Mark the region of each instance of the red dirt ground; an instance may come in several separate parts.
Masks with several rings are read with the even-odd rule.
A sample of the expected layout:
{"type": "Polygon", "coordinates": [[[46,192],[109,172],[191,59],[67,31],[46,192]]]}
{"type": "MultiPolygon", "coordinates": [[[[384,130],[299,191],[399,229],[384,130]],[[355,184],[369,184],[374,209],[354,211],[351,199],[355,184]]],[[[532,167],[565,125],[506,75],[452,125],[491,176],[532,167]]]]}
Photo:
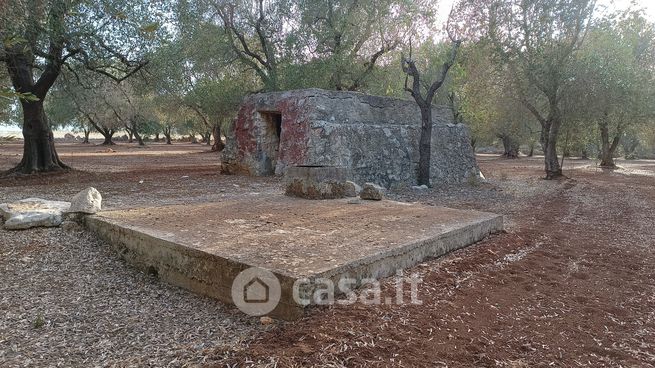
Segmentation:
{"type": "MultiPolygon", "coordinates": [[[[505,213],[514,223],[509,232],[494,236],[474,246],[407,271],[420,273],[424,281],[418,290],[422,305],[338,306],[315,310],[303,320],[284,325],[261,336],[246,349],[228,358],[226,363],[244,366],[274,364],[279,367],[301,366],[500,367],[653,367],[655,363],[655,204],[654,177],[576,170],[574,179],[558,182],[552,196],[516,203],[505,213]]],[[[521,176],[538,172],[538,160],[507,161],[494,159],[482,161],[482,168],[494,176],[521,176]],[[528,170],[515,164],[532,166],[528,170]]],[[[480,209],[493,210],[494,204],[478,203],[480,209]]],[[[385,283],[389,295],[393,295],[393,282],[385,283]]]]}
{"type": "MultiPolygon", "coordinates": [[[[555,182],[541,180],[543,163],[538,159],[503,160],[492,156],[479,156],[479,162],[490,183],[475,187],[434,189],[426,191],[400,191],[390,193],[390,198],[462,208],[470,208],[505,214],[509,231],[496,235],[476,245],[407,270],[405,274],[418,273],[423,279],[418,292],[423,305],[362,305],[313,308],[305,318],[291,323],[276,322],[267,332],[245,343],[240,351],[213,351],[211,355],[226,358],[219,366],[430,367],[655,367],[655,161],[620,162],[626,169],[610,172],[595,169],[593,161],[566,161],[565,171],[572,179],[555,182]]],[[[106,197],[110,208],[211,200],[219,196],[240,196],[281,191],[279,179],[225,176],[218,174],[218,158],[213,154],[191,153],[208,149],[202,146],[184,145],[162,148],[154,146],[144,150],[125,146],[111,147],[120,152],[160,152],[154,155],[128,154],[118,159],[111,153],[95,153],[105,147],[76,148],[68,145],[60,149],[66,162],[84,170],[62,175],[28,178],[0,179],[0,197],[17,198],[32,195],[50,196],[71,195],[89,185],[97,186],[106,197]]],[[[17,148],[4,145],[0,147],[0,169],[7,169],[18,161],[17,148]]],[[[393,279],[383,282],[384,294],[393,295],[393,279]]]]}

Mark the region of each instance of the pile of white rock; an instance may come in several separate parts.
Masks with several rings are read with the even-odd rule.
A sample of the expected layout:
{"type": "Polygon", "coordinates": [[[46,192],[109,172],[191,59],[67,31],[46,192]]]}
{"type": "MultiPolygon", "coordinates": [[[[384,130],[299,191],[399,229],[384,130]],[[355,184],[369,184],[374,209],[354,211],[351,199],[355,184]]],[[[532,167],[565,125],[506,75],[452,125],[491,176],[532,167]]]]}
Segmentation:
{"type": "Polygon", "coordinates": [[[94,214],[101,210],[102,200],[101,194],[94,187],[90,187],[75,195],[70,202],[60,201],[54,201],[37,198],[29,198],[10,203],[4,203],[0,204],[0,216],[4,218],[4,228],[10,230],[28,229],[34,227],[55,227],[61,225],[66,217],[73,217],[80,215],[94,214]]]}

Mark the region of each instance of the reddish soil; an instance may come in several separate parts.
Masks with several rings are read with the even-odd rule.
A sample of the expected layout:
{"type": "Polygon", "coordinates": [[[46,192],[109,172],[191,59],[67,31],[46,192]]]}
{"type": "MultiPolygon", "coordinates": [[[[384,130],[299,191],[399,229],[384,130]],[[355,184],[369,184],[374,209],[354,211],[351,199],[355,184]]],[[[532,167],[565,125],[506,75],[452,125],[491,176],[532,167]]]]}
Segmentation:
{"type": "MultiPolygon", "coordinates": [[[[263,365],[274,361],[278,367],[302,366],[505,367],[653,367],[655,362],[655,206],[654,177],[579,169],[568,173],[576,178],[553,184],[556,190],[546,198],[533,198],[528,201],[512,203],[509,210],[501,203],[477,203],[481,209],[492,210],[496,207],[514,222],[509,232],[494,236],[474,246],[407,271],[420,273],[424,281],[418,290],[422,305],[340,306],[318,309],[302,320],[281,326],[259,337],[244,350],[231,356],[226,363],[242,366],[263,365]]],[[[483,169],[493,176],[521,177],[538,173],[538,160],[509,161],[492,159],[482,162],[483,169]]],[[[385,282],[387,295],[393,295],[393,282],[385,282]]]]}
{"type": "MultiPolygon", "coordinates": [[[[418,273],[423,279],[418,292],[423,305],[361,305],[312,308],[306,318],[290,323],[275,322],[268,331],[243,344],[242,350],[214,351],[212,356],[226,356],[221,366],[337,366],[524,367],[655,367],[655,161],[618,162],[626,168],[611,173],[595,169],[593,161],[567,161],[565,171],[572,179],[555,182],[541,180],[543,163],[538,159],[505,160],[485,155],[478,160],[490,184],[472,187],[392,192],[390,198],[462,208],[472,208],[506,215],[507,233],[495,235],[476,245],[407,270],[405,274],[418,273]]],[[[125,145],[111,148],[120,152],[162,152],[150,155],[138,153],[117,157],[110,153],[95,153],[106,147],[75,148],[71,145],[60,148],[64,160],[82,171],[43,177],[0,179],[0,198],[16,199],[30,195],[60,198],[92,184],[105,194],[110,208],[209,201],[223,197],[248,199],[248,195],[282,192],[277,178],[252,178],[219,175],[217,155],[189,152],[208,150],[203,146],[184,145],[139,149],[125,145]]],[[[16,146],[4,145],[0,147],[0,169],[7,169],[18,161],[16,146]]],[[[393,279],[383,281],[384,294],[393,295],[393,279]]]]}

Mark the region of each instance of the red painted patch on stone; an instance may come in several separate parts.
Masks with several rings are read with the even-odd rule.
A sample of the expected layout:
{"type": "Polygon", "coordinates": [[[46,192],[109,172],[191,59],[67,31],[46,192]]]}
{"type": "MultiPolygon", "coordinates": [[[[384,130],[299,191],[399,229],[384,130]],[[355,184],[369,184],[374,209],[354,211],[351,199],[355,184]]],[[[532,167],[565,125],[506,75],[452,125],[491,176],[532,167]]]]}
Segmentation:
{"type": "Polygon", "coordinates": [[[286,99],[279,102],[277,106],[282,115],[282,130],[278,161],[283,163],[287,166],[294,166],[301,165],[306,163],[309,138],[309,123],[306,112],[301,109],[297,100],[286,99]]]}
{"type": "Polygon", "coordinates": [[[254,124],[253,114],[257,113],[255,104],[251,102],[242,105],[236,118],[234,129],[237,151],[237,158],[240,162],[247,155],[254,154],[257,144],[254,134],[255,122],[254,124]]]}

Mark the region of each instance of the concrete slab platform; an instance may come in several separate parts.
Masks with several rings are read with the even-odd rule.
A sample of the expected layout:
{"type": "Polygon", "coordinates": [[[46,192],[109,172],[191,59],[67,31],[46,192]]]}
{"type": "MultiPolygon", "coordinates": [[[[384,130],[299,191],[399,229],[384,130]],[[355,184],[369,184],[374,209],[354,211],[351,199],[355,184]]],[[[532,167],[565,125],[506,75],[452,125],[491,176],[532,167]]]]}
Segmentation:
{"type": "Polygon", "coordinates": [[[204,204],[167,206],[103,212],[86,218],[87,226],[120,250],[125,260],[146,271],[157,274],[162,280],[229,303],[235,303],[231,295],[233,280],[244,270],[255,267],[272,272],[281,284],[280,304],[269,314],[284,319],[293,319],[302,315],[303,306],[293,300],[293,285],[297,280],[323,278],[336,281],[346,276],[358,280],[391,276],[399,269],[410,267],[428,258],[437,257],[480,240],[486,236],[503,228],[503,217],[494,214],[388,201],[364,201],[354,204],[349,200],[310,201],[283,196],[238,200],[204,204]]]}

